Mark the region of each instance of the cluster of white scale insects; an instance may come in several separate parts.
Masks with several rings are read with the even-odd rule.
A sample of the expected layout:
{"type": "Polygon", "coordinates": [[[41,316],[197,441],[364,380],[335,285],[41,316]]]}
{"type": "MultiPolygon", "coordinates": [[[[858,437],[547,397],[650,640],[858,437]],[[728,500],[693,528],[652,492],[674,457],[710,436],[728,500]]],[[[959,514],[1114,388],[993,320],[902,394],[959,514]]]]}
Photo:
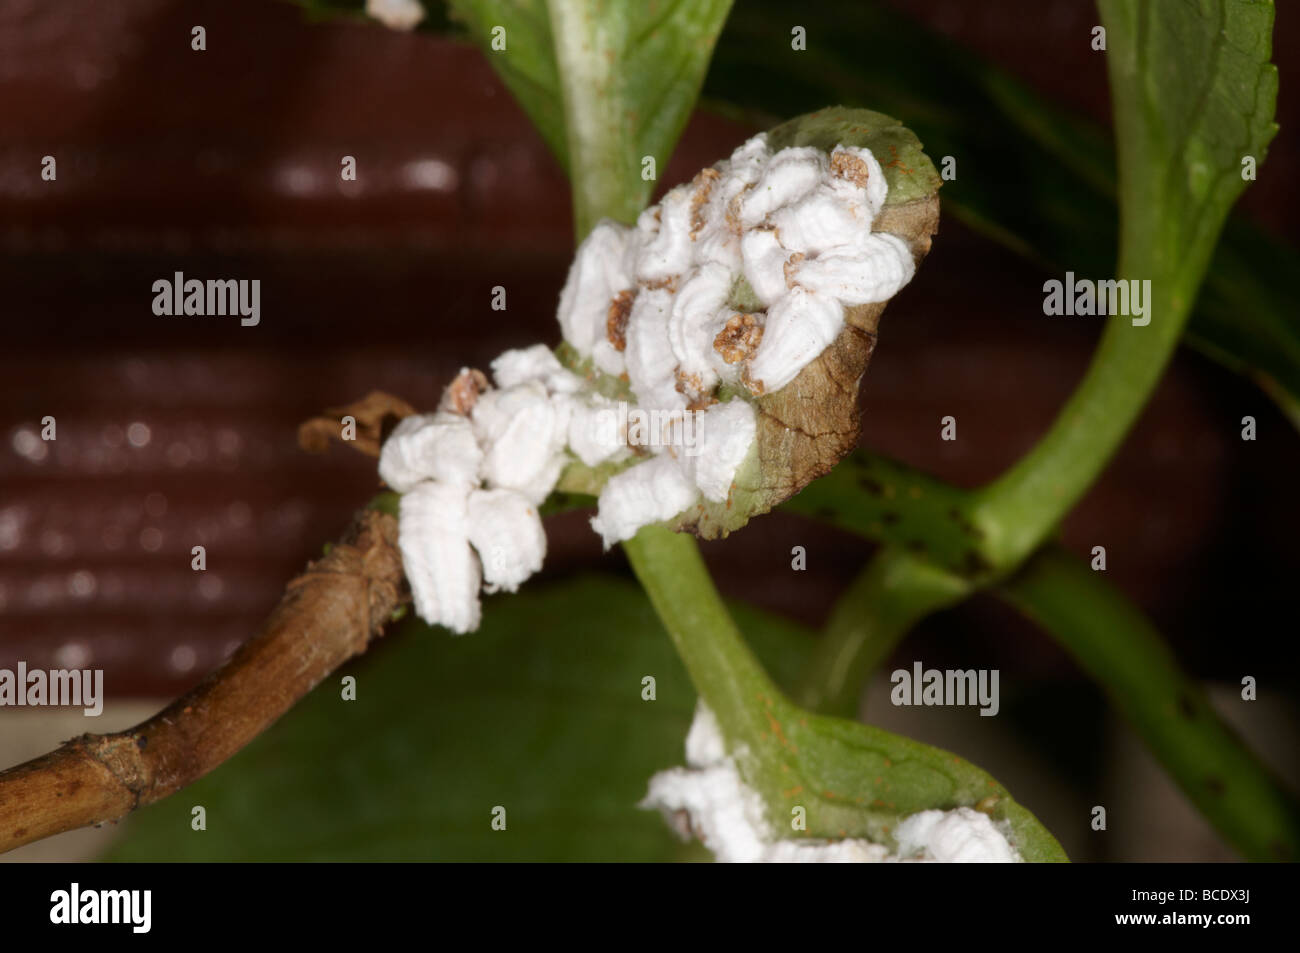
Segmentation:
{"type": "Polygon", "coordinates": [[[570,371],[543,345],[505,352],[491,364],[492,378],[467,369],[449,386],[436,413],[405,418],[382,447],[379,475],[401,496],[399,542],[418,615],[461,634],[478,628],[480,591],[513,591],[542,565],[546,543],[537,507],[552,492],[566,464],[625,464],[603,485],[592,525],[607,547],[647,525],[670,520],[704,499],[723,504],[756,438],[755,398],[784,388],[840,334],[847,307],[886,301],[913,277],[913,256],[903,239],[871,229],[886,199],[887,185],[878,162],[867,149],[791,147],[773,153],[761,134],[645,211],[633,228],[604,220],[579,247],[560,298],[558,317],[564,339],[591,369],[584,377],[570,371]],[[605,397],[595,378],[625,382],[631,400],[605,397]]]}
{"type": "MultiPolygon", "coordinates": [[[[903,239],[871,230],[887,196],[887,184],[878,162],[867,149],[792,147],[773,153],[760,134],[643,213],[633,228],[606,220],[595,227],[578,250],[560,298],[558,317],[564,339],[590,370],[585,376],[566,369],[546,345],[505,352],[491,363],[491,378],[466,368],[447,389],[436,412],[404,418],[381,448],[380,475],[401,496],[399,543],[418,615],[460,634],[478,628],[481,592],[512,591],[542,566],[547,543],[537,508],[554,489],[566,465],[624,464],[602,488],[592,525],[607,547],[706,500],[723,503],[757,438],[754,399],[784,388],[842,332],[847,307],[886,301],[913,277],[914,259],[903,239]],[[623,383],[632,400],[617,400],[595,382],[598,375],[623,383]]],[[[861,839],[832,842],[781,840],[768,829],[759,795],[745,785],[710,712],[701,705],[687,743],[688,767],[654,777],[644,806],[660,808],[671,820],[682,819],[722,861],[1017,861],[1019,856],[987,816],[968,809],[922,812],[902,820],[895,833],[899,853],[861,839]]]]}
{"type": "Polygon", "coordinates": [[[954,863],[1016,863],[1022,859],[1006,837],[1007,823],[996,824],[985,814],[963,806],[949,811],[925,810],[902,818],[893,832],[897,852],[863,839],[820,840],[811,838],[781,839],[770,830],[762,797],[743,782],[735,758],[729,756],[714,714],[700,701],[685,745],[688,767],[659,772],[651,780],[643,807],[658,808],[683,838],[696,837],[722,862],[841,863],[939,862],[954,863]]]}

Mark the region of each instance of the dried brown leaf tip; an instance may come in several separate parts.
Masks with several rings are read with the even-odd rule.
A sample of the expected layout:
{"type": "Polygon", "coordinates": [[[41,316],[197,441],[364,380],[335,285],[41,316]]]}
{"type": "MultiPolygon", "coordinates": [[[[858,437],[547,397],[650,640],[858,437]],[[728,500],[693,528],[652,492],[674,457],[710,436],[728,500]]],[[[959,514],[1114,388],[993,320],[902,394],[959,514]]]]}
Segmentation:
{"type": "Polygon", "coordinates": [[[345,406],[326,409],[325,414],[303,422],[298,429],[298,445],[307,452],[316,453],[325,452],[331,440],[338,440],[367,455],[377,457],[384,436],[401,420],[415,413],[415,409],[402,399],[380,391],[373,391],[363,398],[345,406]],[[346,416],[355,420],[355,439],[343,439],[344,427],[343,420],[346,416]]]}

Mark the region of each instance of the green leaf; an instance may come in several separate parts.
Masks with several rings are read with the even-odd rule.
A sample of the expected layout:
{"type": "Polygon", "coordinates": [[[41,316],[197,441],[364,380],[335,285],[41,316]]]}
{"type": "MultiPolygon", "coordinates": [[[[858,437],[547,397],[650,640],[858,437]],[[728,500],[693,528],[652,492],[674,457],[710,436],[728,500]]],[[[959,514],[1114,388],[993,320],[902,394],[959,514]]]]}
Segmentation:
{"type": "MultiPolygon", "coordinates": [[[[538,131],[564,168],[569,169],[569,154],[565,134],[564,117],[551,23],[546,0],[447,0],[446,7],[452,19],[464,28],[484,53],[492,67],[529,116],[538,131]],[[493,30],[497,27],[504,28],[505,50],[492,50],[493,30]]],[[[435,5],[425,1],[426,10],[435,5]]]]}
{"type": "Polygon", "coordinates": [[[781,698],[764,700],[772,732],[745,765],[749,781],[758,785],[768,803],[773,823],[788,827],[793,804],[807,808],[807,837],[828,838],[858,836],[895,847],[892,833],[901,819],[923,810],[968,807],[988,814],[994,821],[1005,825],[1010,842],[1027,862],[1062,862],[1068,860],[1056,839],[988,773],[948,752],[853,721],[806,713],[781,698]]]}
{"type": "Polygon", "coordinates": [[[858,723],[812,714],[794,705],[780,692],[757,661],[719,599],[692,537],[648,526],[624,544],[632,565],[677,648],[700,694],[715,715],[731,750],[747,752],[738,762],[745,781],[762,795],[773,828],[790,836],[818,838],[864,837],[893,846],[891,832],[903,817],[924,809],[975,808],[1008,825],[1010,840],[1027,861],[1064,861],[1065,854],[1050,833],[993,778],[956,755],[858,723]],[[807,831],[790,832],[791,807],[806,808],[807,831]]]}
{"type": "Polygon", "coordinates": [[[1273,5],[1265,0],[1187,0],[1179,4],[1152,4],[1136,0],[1101,0],[1100,9],[1108,30],[1107,64],[1115,91],[1114,112],[1119,154],[1119,193],[1125,216],[1120,255],[1128,250],[1157,275],[1179,275],[1194,290],[1212,252],[1228,210],[1247,185],[1241,174],[1243,157],[1250,156],[1261,162],[1278,126],[1273,122],[1277,91],[1277,70],[1270,62],[1273,5]]]}
{"type": "Polygon", "coordinates": [[[730,0],[660,0],[644,3],[622,3],[611,0],[548,0],[564,109],[577,235],[582,238],[602,216],[631,223],[648,202],[660,169],[664,167],[696,102],[718,32],[730,7],[730,0]],[[652,159],[655,171],[651,175],[646,161],[652,159]]]}
{"type": "Polygon", "coordinates": [[[863,449],[851,453],[830,473],[813,482],[783,504],[781,509],[834,525],[877,542],[889,543],[922,559],[939,570],[974,580],[986,580],[991,569],[979,552],[984,532],[967,518],[971,494],[905,464],[863,449]]]}
{"type": "Polygon", "coordinates": [[[1015,566],[1042,542],[1096,478],[1126,436],[1156,384],[1181,334],[1230,206],[1247,184],[1241,178],[1241,156],[1262,156],[1276,129],[1272,119],[1276,96],[1276,70],[1269,62],[1272,6],[1250,0],[1200,0],[1177,5],[1150,5],[1131,0],[1103,0],[1100,8],[1109,43],[1107,57],[1120,158],[1120,279],[1142,283],[1145,321],[1112,313],[1085,377],[1036,446],[994,482],[980,490],[973,516],[990,537],[984,553],[996,566],[1015,566]]]}
{"type": "MultiPolygon", "coordinates": [[[[656,813],[636,808],[654,771],[680,764],[696,695],[642,592],[629,582],[599,576],[490,599],[480,631],[460,639],[413,621],[392,632],[347,673],[357,677],[357,700],[342,701],[338,672],[240,754],[177,797],[169,798],[134,815],[107,859],[126,861],[672,860],[683,850],[656,813]],[[190,831],[193,805],[206,807],[208,831],[190,831]],[[507,808],[507,831],[491,830],[491,811],[496,804],[507,808]],[[656,701],[642,701],[642,678],[656,678],[656,701]]],[[[810,637],[796,626],[741,608],[740,615],[780,678],[794,680],[810,637]]]]}
{"type": "Polygon", "coordinates": [[[1300,253],[1242,221],[1230,219],[1213,258],[1187,332],[1187,342],[1211,358],[1251,379],[1269,395],[1300,430],[1300,311],[1295,308],[1291,277],[1300,273],[1300,253]]]}
{"type": "Polygon", "coordinates": [[[572,172],[577,234],[581,238],[599,218],[608,215],[630,223],[646,204],[694,105],[719,31],[729,9],[731,0],[657,0],[645,3],[622,3],[609,0],[448,0],[454,17],[463,22],[560,160],[572,172]],[[505,50],[492,49],[492,29],[505,26],[505,50]],[[654,159],[654,174],[648,174],[646,159],[654,159]]]}
{"type": "MultiPolygon", "coordinates": [[[[956,177],[944,189],[945,211],[1057,273],[1070,269],[1083,276],[1106,277],[1116,262],[1116,183],[1113,145],[1103,129],[1060,110],[1014,78],[885,5],[861,0],[829,0],[800,7],[800,23],[808,30],[809,52],[791,51],[788,37],[770,25],[787,7],[781,0],[748,0],[735,8],[720,38],[704,92],[717,109],[768,127],[775,117],[800,114],[829,101],[871,106],[902,118],[926,144],[929,155],[956,159],[956,177]]],[[[1300,267],[1296,251],[1243,222],[1231,223],[1207,274],[1186,338],[1189,344],[1260,383],[1300,423],[1300,314],[1293,306],[1289,279],[1300,267]]],[[[1228,7],[1236,31],[1227,42],[1246,50],[1266,39],[1272,3],[1249,3],[1228,7]]],[[[1264,100],[1275,90],[1276,75],[1270,70],[1229,79],[1239,87],[1238,107],[1253,95],[1264,100]]],[[[1165,17],[1181,16],[1192,7],[1173,3],[1153,6],[1165,17]]],[[[1185,61],[1200,71],[1203,60],[1189,52],[1185,61]]]]}

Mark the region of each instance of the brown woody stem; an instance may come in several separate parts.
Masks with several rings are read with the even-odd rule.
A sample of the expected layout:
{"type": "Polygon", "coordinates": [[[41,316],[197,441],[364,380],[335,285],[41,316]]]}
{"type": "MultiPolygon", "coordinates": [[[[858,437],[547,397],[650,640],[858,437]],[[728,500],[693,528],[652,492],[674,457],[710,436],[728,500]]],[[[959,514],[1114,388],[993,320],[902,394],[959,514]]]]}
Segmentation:
{"type": "Polygon", "coordinates": [[[286,593],[258,635],[242,645],[224,666],[157,715],[131,729],[108,735],[85,734],[40,757],[0,773],[0,853],[64,831],[117,819],[180,790],[223,763],[261,733],[339,666],[364,651],[408,596],[403,581],[395,518],[374,508],[361,512],[343,540],[286,586],[286,593]]]}

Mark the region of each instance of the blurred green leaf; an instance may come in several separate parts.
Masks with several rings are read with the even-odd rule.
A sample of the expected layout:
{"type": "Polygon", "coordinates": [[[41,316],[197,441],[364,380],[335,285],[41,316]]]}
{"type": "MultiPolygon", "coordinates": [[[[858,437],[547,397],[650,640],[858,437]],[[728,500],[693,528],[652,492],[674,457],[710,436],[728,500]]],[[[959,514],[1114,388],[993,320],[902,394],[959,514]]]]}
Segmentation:
{"type": "MultiPolygon", "coordinates": [[[[565,136],[564,115],[550,19],[546,0],[447,0],[445,6],[453,21],[464,27],[507,87],[527,113],[538,131],[564,168],[568,168],[568,149],[565,136]],[[492,30],[496,27],[504,28],[505,50],[491,50],[492,30]]],[[[443,5],[424,2],[427,11],[443,5]]]]}
{"type": "MultiPolygon", "coordinates": [[[[763,127],[832,102],[866,106],[900,117],[921,138],[930,157],[955,157],[957,178],[944,184],[944,210],[1048,269],[1098,277],[1112,275],[1117,257],[1115,148],[1105,131],[1056,107],[1001,70],[884,5],[860,0],[833,0],[799,7],[798,22],[807,29],[808,51],[791,50],[789,34],[771,26],[788,18],[786,5],[778,0],[750,0],[736,5],[719,40],[703,92],[715,108],[763,127]]],[[[1294,307],[1288,277],[1300,270],[1300,253],[1239,220],[1228,227],[1211,264],[1187,333],[1188,344],[1260,383],[1300,425],[1300,314],[1294,307]]],[[[1230,59],[1239,40],[1249,45],[1273,14],[1270,1],[1233,5],[1256,23],[1247,26],[1254,38],[1234,38],[1219,51],[1230,59]]],[[[1276,87],[1276,73],[1229,77],[1244,96],[1268,96],[1276,87]]],[[[1208,63],[1213,50],[1175,52],[1190,62],[1208,63]]],[[[1221,109],[1207,113],[1216,124],[1226,120],[1221,109]]],[[[1169,3],[1160,9],[1177,12],[1183,6],[1169,3]]],[[[1255,109],[1243,100],[1228,108],[1255,109]]],[[[1229,104],[1212,96],[1209,107],[1229,104]]],[[[1247,146],[1225,139],[1225,146],[1247,146]]]]}
{"type": "Polygon", "coordinates": [[[1197,808],[1248,859],[1258,861],[1294,861],[1300,854],[1300,802],[1283,781],[1251,751],[1214,710],[1200,685],[1185,674],[1148,619],[1095,571],[1064,550],[1053,546],[1040,550],[1018,574],[994,591],[1053,636],[1106,692],[1113,706],[1130,724],[1197,808]]]}
{"type": "Polygon", "coordinates": [[[1133,0],[1102,0],[1100,10],[1107,33],[1107,63],[1118,146],[1120,210],[1120,253],[1115,275],[1144,289],[1144,321],[1116,312],[1109,316],[1087,372],[1038,444],[994,481],[979,490],[972,515],[991,537],[983,552],[996,565],[1008,567],[1021,561],[1047,537],[1100,473],[1129,432],[1158,381],[1184,329],[1229,210],[1247,184],[1241,176],[1243,155],[1262,159],[1277,128],[1273,120],[1277,87],[1277,69],[1270,63],[1272,4],[1250,0],[1193,0],[1180,4],[1150,5],[1133,0]]]}
{"type": "Polygon", "coordinates": [[[1278,404],[1296,428],[1300,430],[1300,312],[1295,305],[1295,294],[1286,279],[1300,273],[1300,253],[1240,219],[1229,219],[1212,260],[1187,332],[1187,341],[1208,356],[1254,381],[1278,404]]]}
{"type": "Polygon", "coordinates": [[[1123,237],[1135,237],[1154,274],[1188,275],[1193,289],[1212,253],[1229,208],[1247,185],[1242,175],[1243,156],[1263,162],[1267,146],[1278,130],[1273,120],[1278,84],[1277,69],[1270,62],[1273,7],[1269,0],[1187,0],[1179,4],[1150,4],[1137,0],[1100,0],[1100,10],[1109,30],[1108,67],[1114,89],[1114,118],[1120,150],[1120,199],[1124,210],[1123,237]]]}
{"type": "MultiPolygon", "coordinates": [[[[118,861],[672,860],[683,851],[657,813],[636,808],[654,771],[680,764],[696,695],[645,597],[633,583],[605,577],[589,577],[489,600],[480,632],[457,638],[414,622],[399,627],[375,647],[374,655],[331,677],[261,738],[184,793],[149,807],[127,821],[126,837],[107,856],[118,861]],[[357,676],[357,700],[342,701],[339,681],[344,673],[357,676]],[[491,810],[496,805],[507,807],[507,831],[490,830],[491,810]],[[189,829],[193,805],[206,807],[207,831],[189,829]],[[642,677],[655,676],[657,701],[642,701],[642,677]]],[[[810,637],[795,626],[741,607],[737,612],[779,677],[794,680],[810,637]]]]}
{"type": "Polygon", "coordinates": [[[647,205],[662,166],[666,163],[696,103],[716,37],[730,7],[730,0],[656,0],[644,3],[623,3],[606,0],[447,0],[453,17],[466,27],[566,169],[579,168],[582,175],[572,176],[577,234],[581,239],[600,216],[608,215],[630,222],[647,205]],[[643,163],[653,158],[653,171],[643,163]]]}

